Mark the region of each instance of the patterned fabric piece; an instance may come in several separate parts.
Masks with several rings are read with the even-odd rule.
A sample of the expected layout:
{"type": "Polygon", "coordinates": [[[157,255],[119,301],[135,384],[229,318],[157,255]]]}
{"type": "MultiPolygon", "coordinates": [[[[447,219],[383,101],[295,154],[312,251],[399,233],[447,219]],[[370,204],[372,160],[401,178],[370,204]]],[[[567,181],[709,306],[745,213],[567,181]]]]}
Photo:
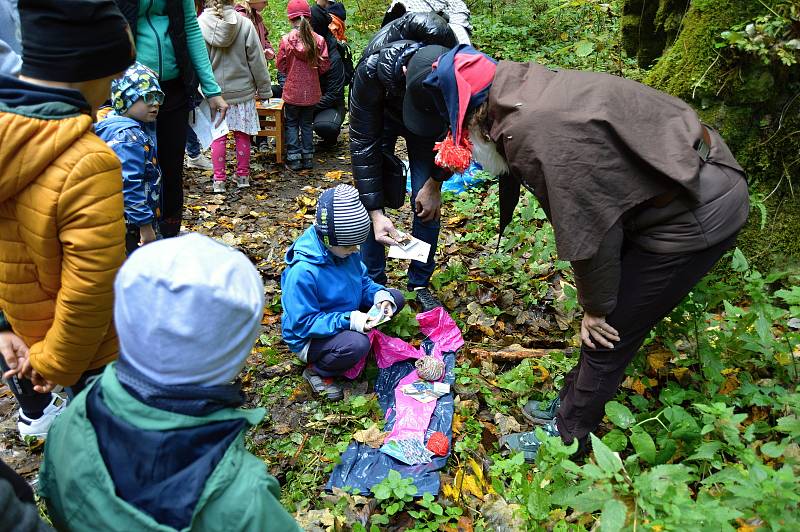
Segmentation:
{"type": "Polygon", "coordinates": [[[255,99],[251,99],[240,103],[231,104],[226,115],[226,120],[229,130],[234,131],[239,131],[251,135],[257,135],[260,129],[255,99]]]}

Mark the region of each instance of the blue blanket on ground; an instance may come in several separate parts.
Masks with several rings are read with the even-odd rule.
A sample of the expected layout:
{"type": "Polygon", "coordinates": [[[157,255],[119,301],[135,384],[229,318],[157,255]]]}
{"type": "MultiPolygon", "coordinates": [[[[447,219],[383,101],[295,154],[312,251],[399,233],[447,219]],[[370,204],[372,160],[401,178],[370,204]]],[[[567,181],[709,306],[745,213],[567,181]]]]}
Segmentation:
{"type": "MultiPolygon", "coordinates": [[[[445,374],[442,381],[451,385],[451,392],[438,399],[425,436],[425,442],[435,432],[442,432],[447,438],[450,445],[447,456],[435,456],[430,463],[410,466],[400,461],[362,443],[352,441],[341,457],[341,463],[334,468],[330,479],[326,486],[327,491],[337,488],[361,495],[371,495],[371,487],[381,482],[393,468],[404,477],[411,478],[417,488],[417,497],[429,492],[436,497],[440,488],[440,481],[438,471],[444,467],[448,459],[452,440],[452,427],[454,407],[454,398],[452,388],[454,384],[455,352],[444,352],[445,374]]],[[[399,362],[379,371],[375,389],[380,406],[384,412],[390,411],[384,430],[391,431],[395,421],[395,389],[400,381],[415,369],[414,360],[410,360],[399,362]]]]}

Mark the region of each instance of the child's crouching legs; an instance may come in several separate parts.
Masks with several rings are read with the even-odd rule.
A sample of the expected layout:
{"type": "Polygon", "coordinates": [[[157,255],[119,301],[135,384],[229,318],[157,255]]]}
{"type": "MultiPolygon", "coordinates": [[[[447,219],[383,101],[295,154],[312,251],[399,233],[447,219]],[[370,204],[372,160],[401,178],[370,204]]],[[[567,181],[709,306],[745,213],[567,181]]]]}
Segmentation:
{"type": "Polygon", "coordinates": [[[312,339],[308,353],[308,359],[316,373],[323,377],[333,377],[340,376],[369,354],[370,348],[370,341],[367,335],[353,331],[343,331],[331,337],[312,339]]]}

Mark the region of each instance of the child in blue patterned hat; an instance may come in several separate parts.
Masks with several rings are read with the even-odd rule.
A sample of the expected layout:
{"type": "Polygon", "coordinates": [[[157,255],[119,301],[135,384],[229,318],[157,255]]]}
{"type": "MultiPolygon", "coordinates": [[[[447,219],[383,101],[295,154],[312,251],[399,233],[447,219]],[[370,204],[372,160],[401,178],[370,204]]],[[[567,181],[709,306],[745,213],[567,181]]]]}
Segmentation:
{"type": "Polygon", "coordinates": [[[126,248],[129,255],[139,247],[157,239],[156,228],[160,213],[161,173],[158,165],[155,124],[160,106],[164,99],[156,74],[146,66],[137,62],[128,69],[123,76],[112,83],[111,92],[112,108],[97,125],[96,132],[116,153],[122,164],[124,211],[126,226],[126,248]]]}

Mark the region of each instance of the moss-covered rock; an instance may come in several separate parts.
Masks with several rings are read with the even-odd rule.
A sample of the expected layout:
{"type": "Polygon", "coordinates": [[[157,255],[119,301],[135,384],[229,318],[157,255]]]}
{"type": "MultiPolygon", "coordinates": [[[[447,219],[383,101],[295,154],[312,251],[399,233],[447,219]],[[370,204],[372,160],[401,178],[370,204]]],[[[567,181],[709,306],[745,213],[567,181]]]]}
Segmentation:
{"type": "Polygon", "coordinates": [[[622,9],[621,27],[623,48],[629,56],[636,57],[639,67],[646,68],[653,64],[659,57],[667,46],[675,40],[681,28],[681,22],[689,4],[689,0],[623,0],[622,9]]]}
{"type": "MultiPolygon", "coordinates": [[[[765,204],[767,211],[765,227],[761,230],[761,217],[758,210],[753,211],[750,222],[740,237],[740,246],[760,269],[797,265],[800,260],[800,132],[800,98],[796,97],[800,88],[800,69],[777,64],[765,65],[754,57],[716,48],[721,33],[767,12],[763,4],[749,0],[695,0],[683,19],[680,32],[674,44],[667,49],[643,81],[648,84],[682,98],[696,106],[702,119],[719,130],[748,174],[754,198],[768,198],[765,204]],[[794,196],[793,188],[797,188],[798,197],[794,196]]],[[[771,2],[765,0],[766,5],[777,4],[779,0],[771,2]]]]}

